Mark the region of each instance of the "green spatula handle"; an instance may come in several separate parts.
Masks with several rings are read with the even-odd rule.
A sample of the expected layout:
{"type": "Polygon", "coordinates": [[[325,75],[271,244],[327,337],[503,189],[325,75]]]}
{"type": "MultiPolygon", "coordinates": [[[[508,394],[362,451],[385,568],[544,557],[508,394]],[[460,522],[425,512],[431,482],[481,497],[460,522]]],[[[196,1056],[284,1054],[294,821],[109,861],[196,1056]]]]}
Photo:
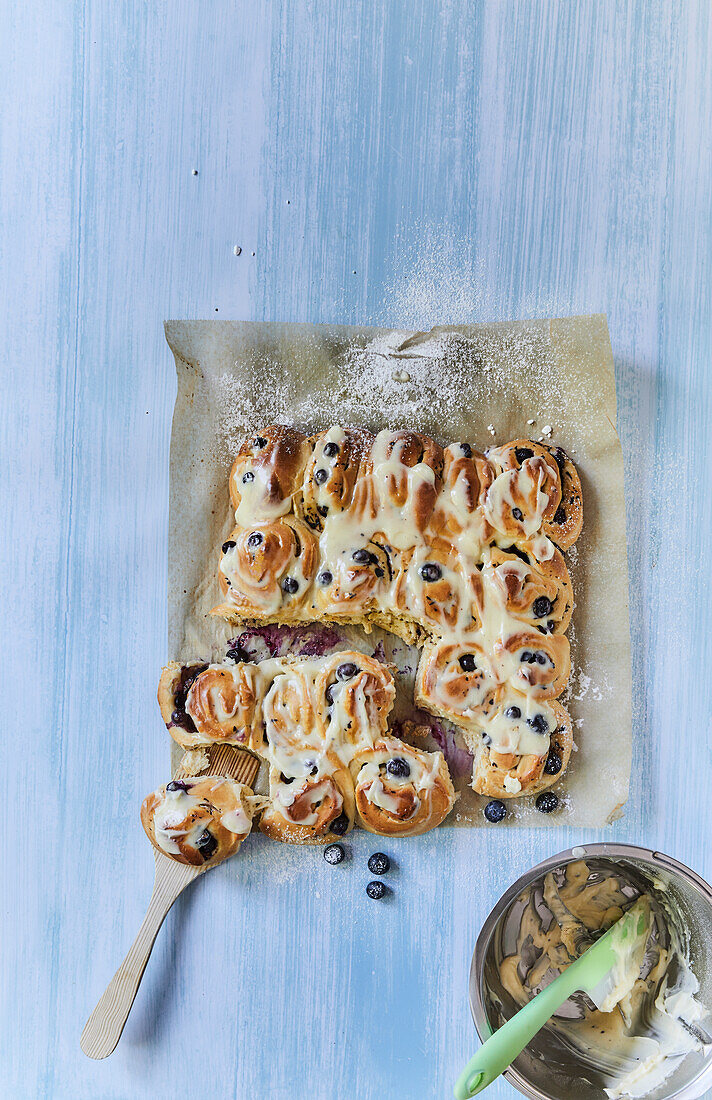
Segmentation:
{"type": "Polygon", "coordinates": [[[517,1057],[534,1036],[558,1009],[575,991],[593,987],[611,966],[613,961],[612,953],[607,959],[600,951],[594,956],[592,951],[590,965],[586,954],[567,969],[492,1035],[473,1056],[455,1085],[454,1094],[457,1100],[467,1100],[480,1092],[497,1078],[517,1057]]]}

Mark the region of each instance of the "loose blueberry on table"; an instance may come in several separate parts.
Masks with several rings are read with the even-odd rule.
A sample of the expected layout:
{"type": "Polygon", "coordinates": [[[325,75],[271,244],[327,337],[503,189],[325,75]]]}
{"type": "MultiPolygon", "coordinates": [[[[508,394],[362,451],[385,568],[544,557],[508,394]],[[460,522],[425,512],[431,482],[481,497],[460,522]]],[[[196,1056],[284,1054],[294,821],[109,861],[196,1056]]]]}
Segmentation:
{"type": "Polygon", "coordinates": [[[559,800],[557,796],[551,792],[544,792],[537,797],[535,804],[538,811],[545,813],[550,813],[557,809],[559,804],[559,800]]]}
{"type": "Polygon", "coordinates": [[[376,900],[381,899],[385,896],[387,889],[384,883],[375,880],[367,884],[366,891],[368,897],[376,900]]]}
{"type": "Polygon", "coordinates": [[[373,854],[369,857],[367,865],[369,870],[372,874],[383,875],[387,873],[390,868],[390,861],[388,855],[378,852],[373,854]]]}
{"type": "Polygon", "coordinates": [[[330,844],[324,850],[324,858],[327,863],[331,865],[337,865],[343,861],[345,855],[343,847],[339,844],[330,844]]]}
{"type": "Polygon", "coordinates": [[[505,805],[501,800],[493,799],[484,808],[484,814],[487,820],[493,823],[498,823],[506,817],[507,811],[505,805]]]}

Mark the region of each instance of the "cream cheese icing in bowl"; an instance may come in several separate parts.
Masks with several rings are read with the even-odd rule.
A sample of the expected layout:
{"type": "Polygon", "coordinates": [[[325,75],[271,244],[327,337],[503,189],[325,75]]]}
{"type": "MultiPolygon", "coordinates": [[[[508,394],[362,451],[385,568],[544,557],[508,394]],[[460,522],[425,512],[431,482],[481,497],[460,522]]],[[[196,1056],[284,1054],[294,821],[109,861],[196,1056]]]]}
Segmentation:
{"type": "Polygon", "coordinates": [[[616,1006],[604,1014],[584,995],[571,997],[504,1074],[514,1087],[535,1100],[602,1100],[641,1095],[657,1100],[688,1100],[705,1095],[712,1085],[712,888],[685,866],[660,853],[628,845],[596,844],[565,851],[530,870],[504,894],[486,921],[477,941],[470,974],[470,1001],[478,1033],[483,1040],[548,983],[641,895],[649,899],[652,914],[651,933],[638,975],[632,973],[640,960],[622,960],[604,1007],[616,1006]]]}

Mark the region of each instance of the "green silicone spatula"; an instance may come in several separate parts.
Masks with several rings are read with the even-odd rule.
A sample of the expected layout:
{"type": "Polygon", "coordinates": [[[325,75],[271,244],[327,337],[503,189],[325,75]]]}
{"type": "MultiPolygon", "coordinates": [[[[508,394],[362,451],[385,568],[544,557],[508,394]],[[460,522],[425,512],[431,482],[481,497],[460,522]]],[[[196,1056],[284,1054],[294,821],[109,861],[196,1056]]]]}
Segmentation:
{"type": "Polygon", "coordinates": [[[602,1011],[610,1011],[630,990],[639,974],[652,926],[652,916],[647,898],[640,898],[604,935],[489,1038],[471,1059],[455,1085],[454,1094],[457,1100],[465,1100],[478,1094],[498,1077],[517,1057],[533,1037],[575,991],[584,991],[602,1011]]]}

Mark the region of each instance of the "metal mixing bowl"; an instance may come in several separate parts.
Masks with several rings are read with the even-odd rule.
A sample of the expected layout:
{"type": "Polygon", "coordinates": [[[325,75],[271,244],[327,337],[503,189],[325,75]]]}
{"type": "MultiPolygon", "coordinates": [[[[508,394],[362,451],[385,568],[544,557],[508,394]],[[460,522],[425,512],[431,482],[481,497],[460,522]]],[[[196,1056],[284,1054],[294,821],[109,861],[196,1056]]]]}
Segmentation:
{"type": "MultiPolygon", "coordinates": [[[[500,982],[498,962],[514,949],[512,940],[518,912],[515,903],[522,892],[538,880],[580,858],[604,871],[607,866],[638,891],[663,883],[667,899],[685,931],[688,959],[701,988],[697,998],[712,1012],[712,887],[686,866],[659,852],[624,844],[593,844],[571,848],[535,866],[508,889],[488,916],[478,938],[472,960],[470,976],[470,1004],[478,1034],[482,1042],[515,1013],[518,1007],[500,982]]],[[[604,1087],[611,1083],[561,1041],[555,1031],[545,1026],[504,1074],[507,1080],[524,1095],[536,1100],[607,1100],[604,1087]]],[[[703,1052],[689,1054],[661,1087],[649,1094],[649,1100],[696,1100],[712,1087],[712,1046],[703,1052]]]]}

